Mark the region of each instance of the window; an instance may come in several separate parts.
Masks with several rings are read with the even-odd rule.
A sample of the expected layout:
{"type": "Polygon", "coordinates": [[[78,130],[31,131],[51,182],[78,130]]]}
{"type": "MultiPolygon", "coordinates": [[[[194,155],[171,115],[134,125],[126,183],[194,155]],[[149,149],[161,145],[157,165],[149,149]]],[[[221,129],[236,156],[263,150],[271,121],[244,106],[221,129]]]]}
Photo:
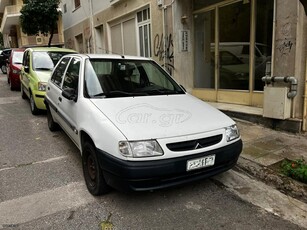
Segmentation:
{"type": "Polygon", "coordinates": [[[147,8],[137,13],[137,17],[139,36],[139,40],[140,56],[147,57],[151,57],[151,33],[150,14],[150,8],[147,8]]]}
{"type": "Polygon", "coordinates": [[[81,5],[81,4],[80,0],[74,0],[75,9],[79,8],[81,5]]]}
{"type": "Polygon", "coordinates": [[[54,72],[51,77],[51,81],[56,85],[60,87],[62,81],[63,75],[65,71],[68,61],[69,63],[70,58],[65,58],[59,63],[58,67],[54,72]]]}
{"type": "Polygon", "coordinates": [[[62,88],[65,89],[74,89],[76,94],[78,89],[78,84],[80,65],[80,60],[75,58],[73,58],[70,63],[68,67],[65,75],[63,84],[62,88]]]}
{"type": "Polygon", "coordinates": [[[24,52],[23,61],[22,65],[23,64],[25,66],[29,67],[29,62],[30,58],[29,57],[29,53],[28,51],[24,52]]]}

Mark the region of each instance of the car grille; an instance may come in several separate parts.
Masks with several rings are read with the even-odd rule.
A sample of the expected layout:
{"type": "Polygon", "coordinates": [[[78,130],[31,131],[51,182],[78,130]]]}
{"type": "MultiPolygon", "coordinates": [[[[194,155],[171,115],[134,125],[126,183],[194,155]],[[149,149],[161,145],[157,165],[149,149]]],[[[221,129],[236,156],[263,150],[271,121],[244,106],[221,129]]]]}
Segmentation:
{"type": "Polygon", "coordinates": [[[218,143],[222,140],[222,134],[218,135],[205,138],[188,141],[172,143],[166,144],[169,150],[174,151],[186,151],[198,149],[208,147],[218,143]]]}

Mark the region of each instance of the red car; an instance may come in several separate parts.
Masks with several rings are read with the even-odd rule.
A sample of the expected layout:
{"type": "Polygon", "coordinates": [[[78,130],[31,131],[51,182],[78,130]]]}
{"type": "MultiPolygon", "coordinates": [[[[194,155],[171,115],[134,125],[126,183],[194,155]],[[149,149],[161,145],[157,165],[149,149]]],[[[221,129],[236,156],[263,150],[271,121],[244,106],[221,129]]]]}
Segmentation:
{"type": "Polygon", "coordinates": [[[10,89],[13,90],[19,90],[20,88],[20,77],[19,77],[21,69],[22,61],[23,57],[24,49],[18,48],[17,49],[13,49],[9,58],[8,61],[7,70],[8,68],[7,74],[8,82],[10,85],[10,89]]]}

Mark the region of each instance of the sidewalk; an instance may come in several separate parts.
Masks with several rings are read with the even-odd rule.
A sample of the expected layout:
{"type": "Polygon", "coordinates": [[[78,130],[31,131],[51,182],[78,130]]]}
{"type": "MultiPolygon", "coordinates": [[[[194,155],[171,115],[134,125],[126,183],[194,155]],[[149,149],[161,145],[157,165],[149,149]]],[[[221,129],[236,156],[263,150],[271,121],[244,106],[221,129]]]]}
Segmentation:
{"type": "Polygon", "coordinates": [[[307,184],[301,183],[281,174],[279,166],[284,159],[294,160],[303,159],[307,162],[307,132],[299,134],[296,130],[300,130],[301,123],[294,119],[283,121],[273,122],[263,117],[263,109],[251,106],[237,105],[224,103],[208,102],[209,104],[225,113],[236,121],[240,131],[243,142],[243,149],[237,164],[234,170],[241,171],[261,181],[285,194],[303,202],[307,204],[307,184]],[[279,130],[287,130],[290,132],[282,131],[276,131],[279,130]]]}
{"type": "Polygon", "coordinates": [[[235,119],[239,128],[243,142],[243,150],[240,156],[236,169],[244,171],[251,175],[256,177],[266,183],[273,186],[284,193],[307,203],[307,185],[302,183],[297,182],[287,177],[282,175],[274,169],[274,164],[277,164],[284,159],[296,160],[304,158],[307,162],[307,134],[294,134],[275,130],[243,120],[239,120],[235,119]]]}
{"type": "Polygon", "coordinates": [[[307,162],[307,134],[295,134],[279,131],[274,130],[269,128],[249,122],[241,120],[236,120],[241,134],[244,145],[243,151],[241,155],[244,158],[255,162],[261,165],[265,166],[269,166],[282,160],[286,158],[293,160],[304,158],[307,162]]]}

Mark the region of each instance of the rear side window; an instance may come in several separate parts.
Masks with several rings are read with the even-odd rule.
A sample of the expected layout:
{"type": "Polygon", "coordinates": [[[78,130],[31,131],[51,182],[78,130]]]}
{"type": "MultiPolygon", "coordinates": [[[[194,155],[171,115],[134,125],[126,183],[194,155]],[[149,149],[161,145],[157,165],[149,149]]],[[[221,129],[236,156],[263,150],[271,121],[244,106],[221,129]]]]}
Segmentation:
{"type": "Polygon", "coordinates": [[[51,77],[51,81],[56,85],[60,87],[63,77],[65,70],[70,59],[68,56],[67,58],[63,58],[54,71],[51,77]]]}

